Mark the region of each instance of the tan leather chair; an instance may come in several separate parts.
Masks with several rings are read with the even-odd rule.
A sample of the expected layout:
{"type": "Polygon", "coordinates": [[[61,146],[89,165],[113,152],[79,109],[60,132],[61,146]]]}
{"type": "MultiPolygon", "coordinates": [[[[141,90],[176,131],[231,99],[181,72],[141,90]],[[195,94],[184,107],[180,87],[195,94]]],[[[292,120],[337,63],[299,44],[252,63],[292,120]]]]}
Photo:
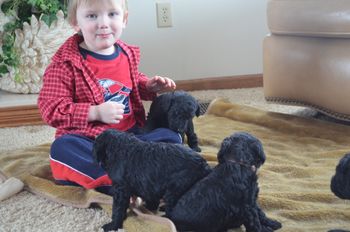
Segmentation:
{"type": "Polygon", "coordinates": [[[269,0],[267,7],[267,20],[270,33],[264,40],[263,47],[263,77],[265,100],[276,103],[309,106],[330,116],[343,120],[350,121],[350,0],[269,0]]]}

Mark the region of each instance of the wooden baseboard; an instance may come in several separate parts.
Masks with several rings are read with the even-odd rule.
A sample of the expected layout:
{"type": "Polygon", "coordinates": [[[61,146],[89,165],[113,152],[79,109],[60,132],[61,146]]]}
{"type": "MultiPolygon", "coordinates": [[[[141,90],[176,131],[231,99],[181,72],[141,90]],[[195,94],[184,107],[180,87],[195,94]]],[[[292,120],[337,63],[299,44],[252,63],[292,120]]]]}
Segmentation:
{"type": "MultiPolygon", "coordinates": [[[[206,78],[191,80],[184,80],[176,81],[177,89],[182,90],[188,91],[201,90],[224,89],[249,88],[258,87],[262,87],[263,83],[263,79],[262,74],[255,74],[253,75],[247,75],[227,77],[210,78],[206,78]]],[[[0,108],[0,128],[30,125],[41,125],[45,123],[42,120],[38,109],[36,105],[25,105],[27,106],[6,107],[0,108]]]]}
{"type": "Polygon", "coordinates": [[[188,80],[182,80],[176,81],[177,89],[182,90],[188,91],[201,90],[226,89],[248,88],[261,87],[263,86],[263,74],[252,74],[250,75],[231,76],[227,77],[207,78],[188,80]]]}
{"type": "Polygon", "coordinates": [[[23,126],[28,125],[40,125],[44,124],[44,123],[41,118],[38,108],[36,105],[28,105],[24,106],[6,107],[0,108],[0,128],[7,127],[23,126]]]}

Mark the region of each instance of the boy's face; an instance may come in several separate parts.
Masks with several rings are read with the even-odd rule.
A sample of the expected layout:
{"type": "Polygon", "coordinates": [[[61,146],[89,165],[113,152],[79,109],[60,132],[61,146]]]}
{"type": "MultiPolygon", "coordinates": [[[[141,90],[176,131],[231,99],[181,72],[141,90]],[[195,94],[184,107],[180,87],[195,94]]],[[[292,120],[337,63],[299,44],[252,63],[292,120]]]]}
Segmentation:
{"type": "Polygon", "coordinates": [[[83,2],[77,7],[77,16],[75,28],[78,32],[80,30],[85,40],[81,44],[81,46],[89,50],[97,53],[102,54],[108,55],[113,53],[114,49],[114,44],[120,37],[124,28],[125,28],[127,19],[127,12],[124,12],[123,7],[123,0],[95,0],[97,1],[83,2]]]}

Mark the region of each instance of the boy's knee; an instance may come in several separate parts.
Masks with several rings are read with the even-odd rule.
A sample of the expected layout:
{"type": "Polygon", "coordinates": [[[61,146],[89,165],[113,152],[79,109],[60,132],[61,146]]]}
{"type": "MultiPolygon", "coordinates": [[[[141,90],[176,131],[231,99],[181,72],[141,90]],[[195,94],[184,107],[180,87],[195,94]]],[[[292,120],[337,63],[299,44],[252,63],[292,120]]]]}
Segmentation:
{"type": "Polygon", "coordinates": [[[56,156],[54,155],[61,153],[70,146],[67,146],[67,145],[72,143],[73,139],[72,136],[68,135],[64,135],[55,139],[51,146],[50,151],[51,156],[56,156]]]}
{"type": "Polygon", "coordinates": [[[56,155],[69,154],[76,152],[80,153],[83,152],[92,151],[92,145],[93,141],[88,138],[87,138],[80,136],[67,134],[62,136],[58,138],[52,143],[50,151],[51,157],[55,157],[56,155]]]}
{"type": "Polygon", "coordinates": [[[173,143],[177,143],[181,144],[183,140],[182,141],[182,136],[178,133],[174,131],[167,128],[158,128],[148,133],[142,134],[135,134],[137,135],[135,136],[144,141],[160,142],[173,143]]]}
{"type": "Polygon", "coordinates": [[[174,142],[175,143],[183,144],[181,143],[183,143],[183,139],[180,133],[175,133],[174,142]]]}
{"type": "Polygon", "coordinates": [[[173,143],[177,143],[182,144],[183,142],[181,134],[178,133],[170,129],[166,128],[159,128],[157,129],[160,136],[160,137],[164,138],[164,142],[173,143]]]}

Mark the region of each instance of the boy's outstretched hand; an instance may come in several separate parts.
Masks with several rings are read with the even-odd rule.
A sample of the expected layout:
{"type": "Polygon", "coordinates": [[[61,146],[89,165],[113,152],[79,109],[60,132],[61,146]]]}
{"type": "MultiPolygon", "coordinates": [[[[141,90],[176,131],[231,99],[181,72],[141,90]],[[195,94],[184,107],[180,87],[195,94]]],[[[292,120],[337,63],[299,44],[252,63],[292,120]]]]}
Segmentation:
{"type": "Polygon", "coordinates": [[[172,79],[165,77],[158,76],[154,76],[147,81],[146,86],[147,90],[157,93],[162,92],[174,90],[176,89],[176,85],[175,83],[172,79]]]}

